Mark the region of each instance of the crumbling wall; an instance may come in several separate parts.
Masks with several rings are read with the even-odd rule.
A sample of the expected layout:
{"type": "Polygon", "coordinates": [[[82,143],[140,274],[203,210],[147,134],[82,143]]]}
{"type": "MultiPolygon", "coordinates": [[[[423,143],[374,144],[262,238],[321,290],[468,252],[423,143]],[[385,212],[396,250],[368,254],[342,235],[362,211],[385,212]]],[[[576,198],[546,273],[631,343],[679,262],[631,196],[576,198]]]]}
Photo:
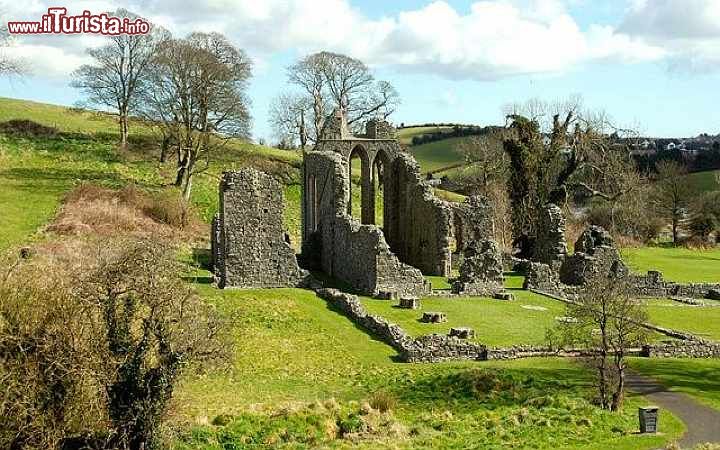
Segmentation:
{"type": "Polygon", "coordinates": [[[404,262],[418,268],[426,275],[449,276],[451,272],[451,262],[450,241],[452,230],[453,210],[449,204],[435,197],[430,186],[423,182],[418,164],[411,155],[401,154],[391,163],[391,170],[386,174],[390,182],[386,183],[387,195],[394,200],[395,208],[384,229],[386,239],[394,253],[404,262]]]}
{"type": "Polygon", "coordinates": [[[303,260],[313,267],[317,267],[327,274],[346,282],[363,294],[377,295],[382,292],[408,296],[421,296],[428,290],[421,272],[417,269],[402,263],[390,249],[380,229],[373,225],[362,225],[346,213],[349,196],[349,178],[347,174],[347,164],[341,154],[328,152],[307,152],[304,157],[305,185],[303,200],[303,260]]]}
{"type": "Polygon", "coordinates": [[[245,168],[238,171],[224,173],[220,184],[219,195],[219,213],[213,224],[212,238],[215,273],[219,287],[266,288],[301,286],[308,273],[299,268],[294,251],[290,245],[283,227],[284,198],[281,184],[269,175],[251,168],[245,168]]]}
{"type": "Polygon", "coordinates": [[[558,270],[567,253],[567,245],[565,237],[565,219],[562,210],[557,206],[553,204],[548,204],[542,211],[539,222],[538,229],[533,252],[533,261],[550,265],[554,270],[558,270]]]}
{"type": "Polygon", "coordinates": [[[560,268],[560,279],[562,283],[573,286],[580,286],[586,284],[588,280],[599,275],[604,276],[625,277],[628,272],[610,234],[601,227],[597,226],[591,226],[582,233],[575,245],[575,253],[565,258],[560,268]]]}
{"type": "Polygon", "coordinates": [[[708,299],[712,297],[714,292],[720,291],[720,283],[695,283],[683,284],[665,280],[662,273],[658,271],[649,271],[644,275],[633,274],[629,276],[630,283],[634,290],[636,295],[642,297],[652,297],[659,298],[676,297],[685,298],[708,299]]]}
{"type": "Polygon", "coordinates": [[[453,204],[454,214],[454,231],[457,244],[457,251],[462,252],[466,245],[474,241],[479,241],[485,239],[490,239],[493,237],[492,222],[492,206],[486,197],[479,195],[474,195],[466,198],[463,203],[453,204]]]}
{"type": "Polygon", "coordinates": [[[489,240],[473,241],[465,247],[463,263],[460,267],[460,277],[453,283],[452,292],[459,294],[489,296],[503,290],[504,280],[502,254],[496,242],[489,240]]]}

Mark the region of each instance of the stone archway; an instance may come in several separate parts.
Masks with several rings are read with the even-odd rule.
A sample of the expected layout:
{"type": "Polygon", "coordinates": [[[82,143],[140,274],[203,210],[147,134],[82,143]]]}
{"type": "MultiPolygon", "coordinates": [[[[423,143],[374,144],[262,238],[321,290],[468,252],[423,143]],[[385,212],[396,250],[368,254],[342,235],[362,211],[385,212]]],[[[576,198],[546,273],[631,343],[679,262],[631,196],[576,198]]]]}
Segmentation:
{"type": "Polygon", "coordinates": [[[374,224],[374,202],[372,184],[372,169],[369,156],[367,151],[363,145],[359,144],[353,147],[348,158],[348,171],[350,179],[349,188],[348,214],[353,216],[353,183],[352,183],[354,168],[353,159],[360,159],[360,186],[361,190],[360,201],[360,220],[362,224],[374,224]]]}

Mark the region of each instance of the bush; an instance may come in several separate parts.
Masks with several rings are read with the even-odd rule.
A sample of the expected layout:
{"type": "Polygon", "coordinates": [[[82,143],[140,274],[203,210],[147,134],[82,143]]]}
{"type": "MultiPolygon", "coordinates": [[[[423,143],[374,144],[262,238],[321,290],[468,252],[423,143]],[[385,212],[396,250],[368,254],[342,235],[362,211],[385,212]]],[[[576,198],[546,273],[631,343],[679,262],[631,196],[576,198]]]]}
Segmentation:
{"type": "Polygon", "coordinates": [[[0,448],[51,448],[83,442],[113,448],[134,450],[148,447],[155,439],[158,427],[166,415],[170,398],[178,378],[189,364],[223,361],[229,353],[227,329],[214,310],[199,299],[179,277],[181,271],[172,248],[150,240],[104,240],[91,243],[78,243],[56,248],[51,256],[40,256],[11,265],[12,269],[0,275],[0,378],[4,395],[0,405],[0,448]]]}
{"type": "Polygon", "coordinates": [[[35,138],[40,137],[53,137],[59,134],[58,130],[53,127],[48,127],[30,120],[20,119],[15,119],[0,123],[0,131],[9,134],[18,136],[35,138]]]}

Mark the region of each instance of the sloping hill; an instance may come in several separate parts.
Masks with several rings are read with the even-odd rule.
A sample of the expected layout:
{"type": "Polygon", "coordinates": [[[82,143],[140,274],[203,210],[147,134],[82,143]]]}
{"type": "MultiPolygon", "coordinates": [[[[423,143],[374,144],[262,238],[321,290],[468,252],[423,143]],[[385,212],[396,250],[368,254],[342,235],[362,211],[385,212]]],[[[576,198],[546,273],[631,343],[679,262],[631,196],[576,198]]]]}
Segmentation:
{"type": "MultiPolygon", "coordinates": [[[[20,100],[0,98],[0,123],[10,120],[22,119],[56,129],[57,133],[49,135],[33,135],[32,131],[24,128],[0,133],[0,203],[4,207],[0,218],[0,250],[19,243],[32,234],[52,217],[63,194],[76,184],[90,180],[112,188],[131,183],[153,190],[161,189],[173,180],[173,160],[161,165],[158,161],[158,149],[154,143],[151,130],[135,122],[131,126],[131,145],[129,151],[121,152],[116,144],[118,137],[115,120],[109,115],[20,100]]],[[[232,141],[211,165],[208,171],[198,176],[194,184],[192,200],[199,210],[204,220],[209,221],[217,207],[217,184],[220,173],[230,168],[252,165],[292,181],[298,181],[301,156],[296,152],[275,149],[241,141],[232,141]]],[[[289,223],[299,225],[299,201],[290,201],[287,214],[289,223]]],[[[299,188],[289,185],[287,195],[290,200],[299,199],[299,188]]]]}

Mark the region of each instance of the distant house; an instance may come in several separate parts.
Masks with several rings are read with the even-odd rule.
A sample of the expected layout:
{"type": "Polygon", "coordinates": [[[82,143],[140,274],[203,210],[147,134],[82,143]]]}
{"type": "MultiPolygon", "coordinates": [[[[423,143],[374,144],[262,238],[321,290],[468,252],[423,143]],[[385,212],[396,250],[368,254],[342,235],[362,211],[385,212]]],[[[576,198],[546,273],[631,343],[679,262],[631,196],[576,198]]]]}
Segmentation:
{"type": "Polygon", "coordinates": [[[674,150],[677,148],[677,144],[673,143],[675,142],[671,142],[667,144],[665,149],[669,151],[674,150]]]}

